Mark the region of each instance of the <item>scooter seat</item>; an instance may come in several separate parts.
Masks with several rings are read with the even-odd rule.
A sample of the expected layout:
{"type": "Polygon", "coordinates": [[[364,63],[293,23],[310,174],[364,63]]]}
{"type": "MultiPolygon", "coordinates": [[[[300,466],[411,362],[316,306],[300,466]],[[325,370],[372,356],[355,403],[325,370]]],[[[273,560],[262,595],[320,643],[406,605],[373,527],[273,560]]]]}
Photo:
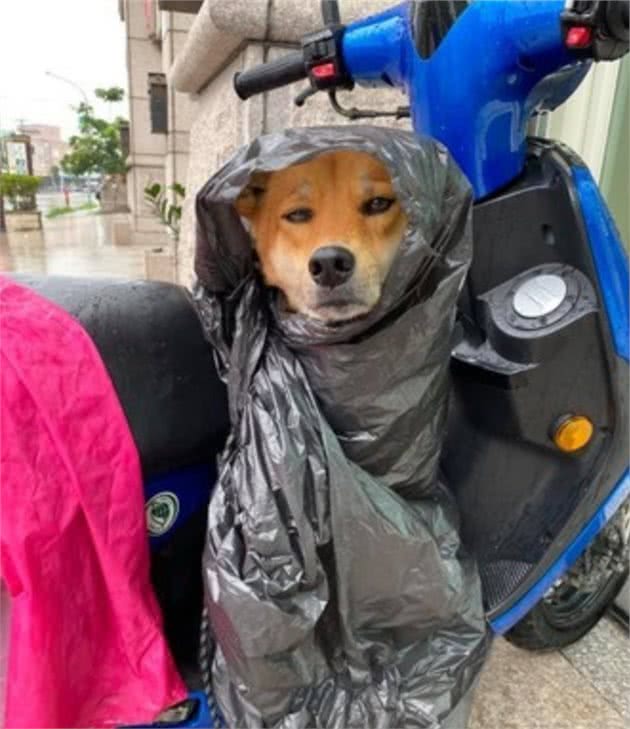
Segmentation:
{"type": "Polygon", "coordinates": [[[163,282],[81,278],[16,274],[13,278],[61,307],[79,320],[95,344],[110,375],[127,418],[139,452],[145,479],[187,466],[210,461],[222,446],[228,431],[228,411],[225,387],[217,375],[212,356],[187,291],[179,286],[163,282]]]}

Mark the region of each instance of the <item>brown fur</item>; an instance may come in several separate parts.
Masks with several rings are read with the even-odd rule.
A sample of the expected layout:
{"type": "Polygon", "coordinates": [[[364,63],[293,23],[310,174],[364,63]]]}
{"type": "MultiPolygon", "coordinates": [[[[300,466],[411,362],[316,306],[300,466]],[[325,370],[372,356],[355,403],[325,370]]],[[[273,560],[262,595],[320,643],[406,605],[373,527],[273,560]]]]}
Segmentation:
{"type": "Polygon", "coordinates": [[[337,322],[367,313],[378,302],[382,286],[403,235],[407,220],[393,190],[390,176],[382,163],[367,153],[350,151],[336,151],[323,154],[309,161],[276,172],[257,175],[235,204],[240,215],[249,221],[265,281],[283,292],[291,309],[321,320],[337,322]],[[309,271],[309,262],[315,250],[325,246],[338,246],[348,249],[355,256],[355,270],[350,279],[339,288],[328,289],[317,285],[309,271]],[[391,208],[367,215],[365,205],[375,198],[391,199],[391,208]],[[307,209],[311,218],[304,221],[290,221],[284,216],[307,209]]]}

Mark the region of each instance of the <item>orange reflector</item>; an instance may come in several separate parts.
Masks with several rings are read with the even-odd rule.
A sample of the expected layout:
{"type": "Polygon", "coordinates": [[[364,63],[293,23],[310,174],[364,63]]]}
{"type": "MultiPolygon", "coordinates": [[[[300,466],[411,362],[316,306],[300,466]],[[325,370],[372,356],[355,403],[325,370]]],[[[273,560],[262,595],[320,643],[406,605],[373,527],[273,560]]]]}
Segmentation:
{"type": "Polygon", "coordinates": [[[594,428],[592,423],[586,416],[573,416],[565,417],[555,428],[553,435],[553,439],[556,446],[561,450],[565,452],[573,452],[582,448],[588,444],[593,436],[594,428]]]}

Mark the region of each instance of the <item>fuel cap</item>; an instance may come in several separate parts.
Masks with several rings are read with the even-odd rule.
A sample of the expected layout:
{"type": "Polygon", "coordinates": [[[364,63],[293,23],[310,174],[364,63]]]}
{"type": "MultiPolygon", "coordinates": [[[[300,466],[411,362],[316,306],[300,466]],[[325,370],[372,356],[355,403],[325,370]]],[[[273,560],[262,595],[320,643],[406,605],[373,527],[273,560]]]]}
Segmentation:
{"type": "Polygon", "coordinates": [[[515,312],[521,317],[531,319],[546,316],[556,310],[563,302],[567,294],[567,285],[562,277],[552,274],[541,274],[528,279],[521,284],[514,295],[512,304],[515,312]]]}

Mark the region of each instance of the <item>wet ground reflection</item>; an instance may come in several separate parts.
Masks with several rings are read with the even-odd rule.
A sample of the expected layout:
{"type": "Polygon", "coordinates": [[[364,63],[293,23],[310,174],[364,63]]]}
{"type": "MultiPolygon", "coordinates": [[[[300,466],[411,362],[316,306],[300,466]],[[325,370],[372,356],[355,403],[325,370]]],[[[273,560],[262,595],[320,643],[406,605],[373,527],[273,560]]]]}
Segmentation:
{"type": "Polygon", "coordinates": [[[144,258],[145,246],[113,245],[113,230],[116,223],[126,222],[129,217],[125,214],[104,215],[91,213],[82,214],[78,213],[44,221],[44,230],[37,231],[2,233],[0,237],[0,271],[55,275],[145,278],[144,258]]]}

